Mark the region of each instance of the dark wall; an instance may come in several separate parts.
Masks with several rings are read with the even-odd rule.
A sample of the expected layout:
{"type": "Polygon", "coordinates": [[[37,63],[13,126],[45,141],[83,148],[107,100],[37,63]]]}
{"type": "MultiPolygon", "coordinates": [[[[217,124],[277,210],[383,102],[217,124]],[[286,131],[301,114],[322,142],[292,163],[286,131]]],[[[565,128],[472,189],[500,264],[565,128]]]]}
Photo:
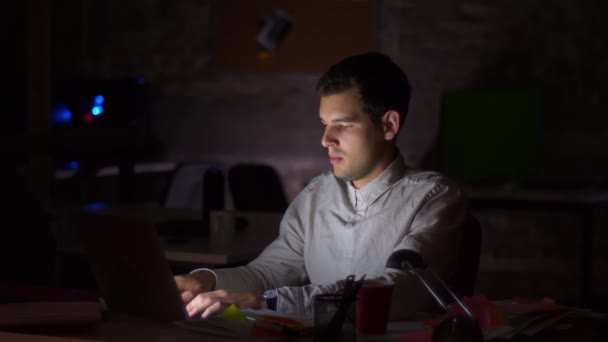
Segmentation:
{"type": "Polygon", "coordinates": [[[85,38],[83,29],[87,24],[82,14],[85,7],[86,1],[72,0],[53,0],[51,10],[50,33],[51,40],[50,51],[51,89],[54,90],[62,87],[80,76],[80,62],[82,58],[82,45],[85,38]]]}
{"type": "MultiPolygon", "coordinates": [[[[584,180],[595,183],[605,182],[608,171],[608,157],[602,147],[607,146],[606,89],[602,84],[608,79],[606,27],[599,16],[606,4],[600,1],[529,1],[515,5],[509,1],[484,2],[480,1],[386,1],[378,1],[374,11],[376,47],[392,57],[409,73],[414,90],[411,111],[399,144],[411,165],[435,167],[438,163],[434,145],[437,138],[441,95],[447,90],[486,87],[534,86],[543,89],[546,99],[543,120],[540,178],[560,181],[584,180]]],[[[214,1],[137,1],[89,1],[84,9],[81,70],[106,78],[142,75],[153,84],[157,92],[157,104],[153,112],[155,132],[164,143],[169,159],[219,160],[228,163],[243,160],[265,161],[275,165],[290,182],[287,186],[293,194],[303,182],[328,166],[319,142],[321,131],[317,117],[318,100],[313,90],[318,73],[242,73],[218,72],[214,66],[214,1]]]]}
{"type": "Polygon", "coordinates": [[[2,4],[0,20],[1,20],[3,29],[2,50],[10,52],[3,55],[0,60],[3,61],[3,77],[6,83],[4,89],[2,100],[3,104],[0,112],[5,119],[2,126],[25,128],[26,96],[27,89],[26,74],[27,59],[26,50],[26,26],[25,17],[26,15],[24,2],[18,1],[16,2],[9,2],[2,4]]]}

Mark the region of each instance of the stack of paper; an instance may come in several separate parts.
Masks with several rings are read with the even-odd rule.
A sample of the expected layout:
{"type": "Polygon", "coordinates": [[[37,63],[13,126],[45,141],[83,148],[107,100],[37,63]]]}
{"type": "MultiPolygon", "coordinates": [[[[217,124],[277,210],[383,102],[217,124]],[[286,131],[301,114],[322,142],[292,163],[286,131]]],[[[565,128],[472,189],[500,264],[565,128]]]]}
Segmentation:
{"type": "MultiPolygon", "coordinates": [[[[483,296],[475,296],[462,300],[473,313],[484,335],[484,340],[490,340],[498,338],[507,339],[520,335],[533,336],[548,328],[556,326],[566,317],[577,317],[593,319],[608,319],[608,315],[571,307],[563,306],[548,298],[537,300],[526,300],[516,299],[508,301],[490,301],[483,296]]],[[[445,314],[431,319],[425,322],[426,336],[420,333],[407,338],[403,341],[430,341],[432,329],[449,316],[445,314]]],[[[453,304],[450,307],[454,313],[464,315],[464,312],[460,306],[453,304]]]]}
{"type": "Polygon", "coordinates": [[[591,319],[607,319],[608,315],[577,308],[560,305],[550,298],[545,298],[535,301],[523,300],[501,301],[494,302],[495,306],[504,313],[506,320],[504,327],[499,331],[487,331],[484,335],[487,341],[494,338],[511,338],[517,335],[533,336],[548,328],[557,326],[565,317],[573,317],[591,319]]]}

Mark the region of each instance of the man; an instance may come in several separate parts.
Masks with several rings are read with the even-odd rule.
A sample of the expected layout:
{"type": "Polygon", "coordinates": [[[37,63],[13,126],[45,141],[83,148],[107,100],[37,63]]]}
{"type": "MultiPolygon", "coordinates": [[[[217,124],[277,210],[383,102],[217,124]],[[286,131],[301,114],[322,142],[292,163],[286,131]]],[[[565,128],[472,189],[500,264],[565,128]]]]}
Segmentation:
{"type": "Polygon", "coordinates": [[[391,314],[392,319],[403,319],[417,311],[434,308],[431,298],[411,274],[384,267],[393,251],[406,248],[418,251],[432,269],[445,279],[454,273],[460,228],[466,212],[465,202],[459,188],[437,173],[416,171],[408,168],[395,143],[408,109],[411,88],[405,73],[387,57],[376,52],[350,57],[331,67],[319,80],[317,87],[320,98],[320,119],[325,128],[321,142],[326,149],[334,170],[312,180],[287,209],[280,226],[280,236],[266,248],[259,257],[246,266],[231,269],[195,270],[190,275],[175,276],[189,315],[206,318],[234,303],[240,308],[269,308],[284,313],[311,313],[314,295],[339,291],[348,274],[392,280],[395,284],[391,314]]]}

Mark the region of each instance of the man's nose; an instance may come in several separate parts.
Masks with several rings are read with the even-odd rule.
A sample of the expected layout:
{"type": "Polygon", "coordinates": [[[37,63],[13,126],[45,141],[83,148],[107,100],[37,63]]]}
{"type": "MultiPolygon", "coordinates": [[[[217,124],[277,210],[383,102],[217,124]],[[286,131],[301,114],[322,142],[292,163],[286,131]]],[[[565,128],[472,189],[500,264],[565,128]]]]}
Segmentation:
{"type": "Polygon", "coordinates": [[[334,146],[337,144],[334,136],[330,127],[326,127],[323,134],[321,142],[322,146],[328,148],[326,147],[334,146]]]}

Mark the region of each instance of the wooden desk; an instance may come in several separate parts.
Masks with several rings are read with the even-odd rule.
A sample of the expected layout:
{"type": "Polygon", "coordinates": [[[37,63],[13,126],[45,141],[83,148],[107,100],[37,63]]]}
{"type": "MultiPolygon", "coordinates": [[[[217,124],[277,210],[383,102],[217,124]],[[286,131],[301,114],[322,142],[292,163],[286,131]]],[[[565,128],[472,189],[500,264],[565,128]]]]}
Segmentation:
{"type": "MultiPolygon", "coordinates": [[[[51,342],[102,341],[234,341],[234,339],[193,332],[169,323],[160,323],[120,313],[111,313],[94,325],[77,328],[73,326],[59,326],[51,330],[37,331],[30,329],[24,330],[25,334],[18,334],[0,331],[0,341],[20,341],[27,342],[32,341],[51,342]],[[34,333],[53,336],[33,335],[34,333]]],[[[568,329],[547,329],[536,335],[531,337],[516,335],[509,341],[549,341],[553,342],[572,341],[580,342],[587,341],[608,341],[608,320],[597,315],[595,319],[570,316],[562,319],[560,325],[567,324],[573,327],[568,329]]],[[[24,301],[43,301],[66,302],[83,300],[89,302],[97,296],[90,297],[91,294],[64,288],[50,288],[36,285],[20,284],[0,284],[0,293],[7,293],[10,297],[24,301]]],[[[427,314],[420,314],[416,320],[397,322],[389,322],[386,336],[358,336],[357,341],[403,341],[406,334],[423,330],[426,320],[431,317],[427,314]]],[[[296,340],[301,341],[313,341],[312,336],[306,336],[296,340]]]]}
{"type": "MultiPolygon", "coordinates": [[[[213,245],[208,238],[190,238],[177,240],[160,236],[167,259],[171,262],[183,262],[201,264],[211,266],[221,266],[249,262],[262,252],[264,248],[278,236],[280,222],[283,214],[268,212],[236,212],[237,216],[246,220],[247,224],[243,231],[236,232],[233,243],[222,246],[213,245]]],[[[82,208],[58,210],[54,212],[55,216],[62,218],[62,223],[53,228],[58,239],[58,248],[61,252],[78,254],[82,253],[73,224],[71,223],[70,214],[82,210],[89,211],[136,220],[154,226],[173,220],[197,220],[202,216],[200,211],[187,209],[173,209],[149,207],[139,207],[105,208],[92,206],[88,208],[82,208]]]]}
{"type": "MultiPolygon", "coordinates": [[[[103,322],[98,326],[88,330],[55,332],[50,336],[46,335],[22,334],[0,331],[0,340],[5,341],[28,342],[75,342],[108,341],[116,342],[127,341],[176,341],[193,342],[208,341],[212,342],[235,341],[234,338],[215,336],[194,332],[169,324],[159,324],[132,317],[118,314],[114,314],[109,320],[103,322]]],[[[574,324],[573,328],[564,330],[550,329],[531,337],[517,335],[508,341],[519,342],[534,341],[544,342],[591,341],[604,341],[606,336],[605,321],[574,321],[568,322],[574,324]]],[[[420,322],[390,322],[387,334],[383,336],[358,336],[357,341],[375,341],[382,342],[403,341],[403,336],[409,332],[419,330],[421,326],[420,322]]],[[[313,336],[306,336],[294,340],[299,341],[313,341],[313,336]]],[[[507,341],[503,338],[496,341],[507,341]]],[[[277,339],[267,339],[272,342],[277,339]]],[[[263,341],[261,338],[255,341],[263,341]]]]}
{"type": "Polygon", "coordinates": [[[163,244],[165,251],[165,255],[169,261],[195,263],[221,266],[226,265],[241,264],[249,261],[257,257],[278,235],[282,214],[248,212],[250,213],[241,213],[237,216],[244,218],[247,222],[247,227],[240,232],[236,232],[232,243],[228,245],[214,245],[209,238],[204,238],[192,239],[182,242],[171,242],[171,239],[163,238],[163,244]]]}
{"type": "Polygon", "coordinates": [[[118,314],[114,314],[112,318],[103,322],[99,325],[85,330],[79,329],[70,331],[65,329],[53,332],[27,333],[4,332],[0,331],[0,341],[31,342],[81,342],[104,341],[120,342],[147,341],[174,341],[193,342],[208,341],[212,342],[235,341],[232,338],[206,335],[194,332],[188,331],[180,327],[169,324],[161,324],[150,322],[137,318],[118,314]]]}

